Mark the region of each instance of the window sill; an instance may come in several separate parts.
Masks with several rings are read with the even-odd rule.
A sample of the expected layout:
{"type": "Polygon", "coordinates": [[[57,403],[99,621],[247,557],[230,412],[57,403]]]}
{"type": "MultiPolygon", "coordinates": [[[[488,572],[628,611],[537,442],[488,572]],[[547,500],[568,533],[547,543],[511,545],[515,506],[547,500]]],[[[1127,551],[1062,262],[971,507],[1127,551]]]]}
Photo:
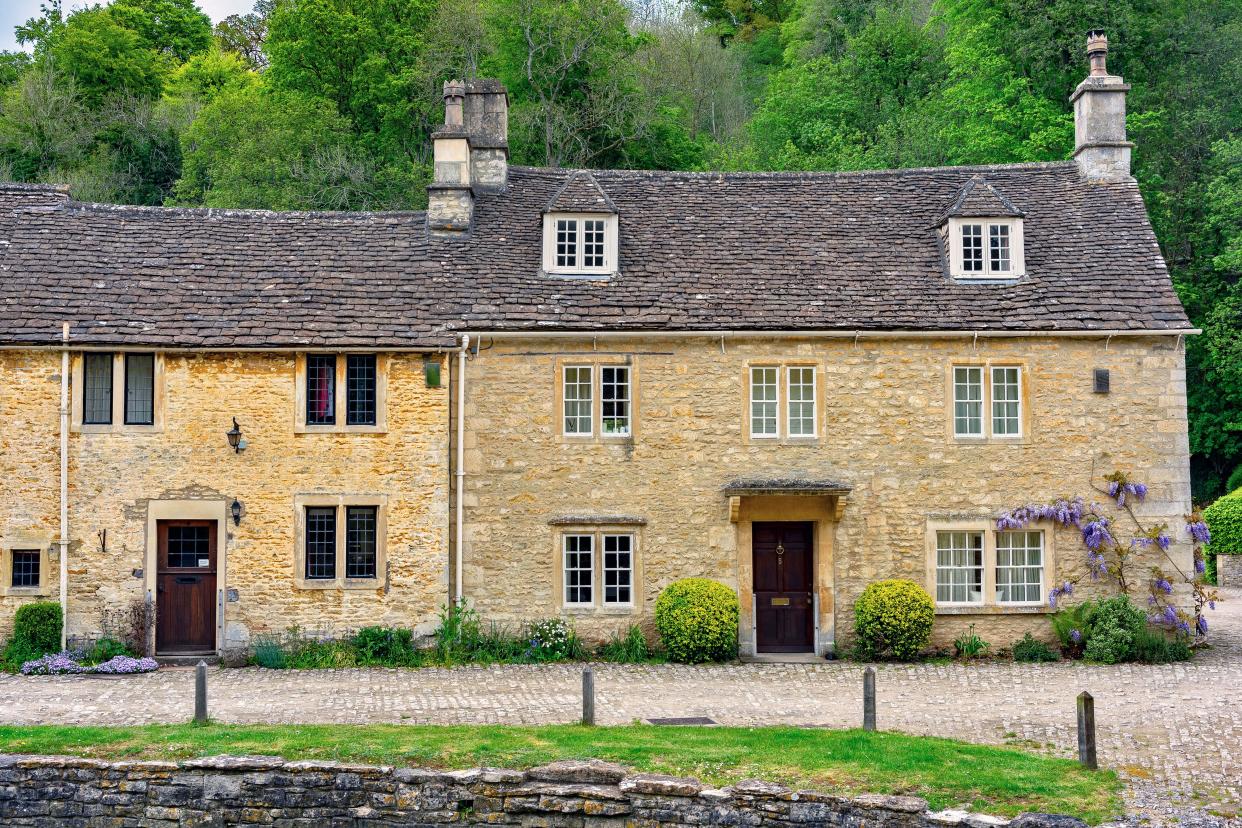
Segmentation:
{"type": "Polygon", "coordinates": [[[52,594],[50,587],[38,586],[40,587],[9,587],[0,589],[0,597],[45,597],[52,594]]]}
{"type": "Polygon", "coordinates": [[[605,607],[599,607],[592,605],[566,605],[562,607],[564,614],[578,616],[600,616],[604,617],[611,616],[622,617],[634,615],[637,608],[633,605],[612,605],[605,607]]]}
{"type": "Polygon", "coordinates": [[[328,591],[332,590],[349,591],[375,591],[383,589],[384,583],[378,579],[353,579],[310,580],[302,578],[295,578],[295,588],[302,590],[315,591],[328,591]]]}
{"type": "Polygon", "coordinates": [[[1027,615],[1049,614],[1056,611],[1042,604],[1015,604],[1011,605],[989,604],[979,604],[977,605],[937,605],[934,611],[936,615],[1027,615]]]}
{"type": "Polygon", "coordinates": [[[373,426],[335,426],[297,425],[294,430],[294,434],[387,434],[386,426],[381,425],[373,426]]]}
{"type": "Polygon", "coordinates": [[[72,427],[71,432],[82,434],[113,434],[136,433],[160,433],[164,430],[162,425],[116,424],[80,424],[72,427]]]}

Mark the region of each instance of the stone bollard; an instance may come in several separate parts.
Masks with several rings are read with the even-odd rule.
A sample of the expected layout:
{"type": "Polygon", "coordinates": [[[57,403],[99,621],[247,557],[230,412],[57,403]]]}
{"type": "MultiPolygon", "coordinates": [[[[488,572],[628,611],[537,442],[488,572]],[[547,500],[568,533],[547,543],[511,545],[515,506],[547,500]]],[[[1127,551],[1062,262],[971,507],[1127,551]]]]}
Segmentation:
{"type": "Polygon", "coordinates": [[[592,667],[588,665],[583,669],[582,680],[582,724],[590,726],[595,724],[594,676],[592,667]]]}
{"type": "Polygon", "coordinates": [[[194,724],[206,724],[208,716],[207,711],[207,666],[204,661],[200,661],[195,668],[195,701],[194,724]]]}
{"type": "Polygon", "coordinates": [[[869,731],[876,731],[876,704],[875,691],[876,672],[874,667],[869,666],[864,670],[863,695],[863,729],[869,731]]]}
{"type": "Polygon", "coordinates": [[[1093,697],[1088,691],[1083,691],[1077,698],[1077,725],[1079,758],[1082,765],[1090,769],[1097,769],[1096,735],[1093,697]]]}

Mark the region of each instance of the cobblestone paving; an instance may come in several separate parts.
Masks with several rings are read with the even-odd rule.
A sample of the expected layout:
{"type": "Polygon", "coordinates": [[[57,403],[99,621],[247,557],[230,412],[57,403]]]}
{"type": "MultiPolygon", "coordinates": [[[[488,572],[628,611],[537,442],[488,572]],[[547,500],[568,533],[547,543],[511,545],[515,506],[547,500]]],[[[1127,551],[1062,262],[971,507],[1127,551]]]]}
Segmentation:
{"type": "MultiPolygon", "coordinates": [[[[1075,749],[1075,695],[1086,688],[1095,696],[1101,764],[1121,771],[1130,783],[1127,799],[1131,812],[1156,824],[1242,825],[1242,636],[1242,591],[1234,590],[1210,617],[1215,645],[1188,665],[1099,667],[1078,664],[886,665],[878,666],[878,720],[881,728],[989,743],[1010,743],[1070,757],[1075,749]],[[1218,818],[1193,807],[1206,804],[1218,818]]],[[[210,678],[211,716],[218,721],[234,723],[542,723],[574,721],[580,712],[580,668],[569,664],[415,670],[270,671],[254,668],[213,671],[210,678]]],[[[792,724],[837,727],[857,726],[861,718],[861,666],[849,663],[754,664],[713,667],[596,665],[597,720],[608,725],[655,717],[706,716],[728,725],[792,724]]],[[[166,669],[154,674],[121,678],[0,676],[0,723],[127,724],[186,721],[192,716],[193,678],[191,669],[166,669]]]]}

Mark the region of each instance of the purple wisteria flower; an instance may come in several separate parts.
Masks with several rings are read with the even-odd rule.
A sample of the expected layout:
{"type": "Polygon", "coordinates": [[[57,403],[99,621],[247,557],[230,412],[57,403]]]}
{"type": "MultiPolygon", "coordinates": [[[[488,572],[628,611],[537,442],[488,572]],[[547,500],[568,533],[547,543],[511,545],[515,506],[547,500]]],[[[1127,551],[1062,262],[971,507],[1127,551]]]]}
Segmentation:
{"type": "Polygon", "coordinates": [[[1128,496],[1133,496],[1136,500],[1143,501],[1147,495],[1148,491],[1146,484],[1114,481],[1110,481],[1107,489],[1109,496],[1115,499],[1118,508],[1124,507],[1128,496]]]}
{"type": "Polygon", "coordinates": [[[1082,633],[1077,629],[1072,629],[1069,636],[1071,641],[1075,644],[1081,643],[1082,639],[1082,633]]]}
{"type": "Polygon", "coordinates": [[[1195,542],[1201,544],[1206,544],[1210,542],[1211,534],[1208,526],[1205,521],[1200,520],[1187,523],[1187,530],[1191,535],[1195,542]]]}
{"type": "Polygon", "coordinates": [[[1206,571],[1206,561],[1202,558],[1196,558],[1194,564],[1196,574],[1204,574],[1206,571]]]}
{"type": "Polygon", "coordinates": [[[1191,627],[1190,623],[1184,620],[1180,620],[1175,624],[1177,630],[1187,635],[1191,634],[1191,627]]]}
{"type": "Polygon", "coordinates": [[[135,658],[123,655],[118,655],[107,661],[99,664],[93,668],[93,672],[104,674],[127,674],[151,672],[158,668],[158,663],[153,658],[135,658]]]}
{"type": "Polygon", "coordinates": [[[997,530],[1010,530],[1021,529],[1033,522],[1041,520],[1049,520],[1064,526],[1079,526],[1083,511],[1083,504],[1080,498],[1072,500],[1060,499],[1050,504],[1028,504],[1004,513],[996,520],[997,530]]]}
{"type": "Polygon", "coordinates": [[[1171,538],[1167,535],[1160,533],[1155,539],[1156,544],[1160,547],[1160,549],[1167,552],[1171,544],[1171,538]]]}
{"type": "Polygon", "coordinates": [[[1199,615],[1196,620],[1196,627],[1200,635],[1206,635],[1208,628],[1208,623],[1205,616],[1199,615]]]}
{"type": "Polygon", "coordinates": [[[1153,588],[1167,595],[1172,593],[1173,589],[1172,585],[1165,577],[1159,577],[1153,581],[1153,588]]]}
{"type": "Polygon", "coordinates": [[[1102,546],[1113,546],[1115,542],[1110,532],[1110,522],[1108,518],[1100,516],[1089,521],[1082,526],[1082,535],[1084,543],[1091,552],[1098,552],[1102,546]]]}

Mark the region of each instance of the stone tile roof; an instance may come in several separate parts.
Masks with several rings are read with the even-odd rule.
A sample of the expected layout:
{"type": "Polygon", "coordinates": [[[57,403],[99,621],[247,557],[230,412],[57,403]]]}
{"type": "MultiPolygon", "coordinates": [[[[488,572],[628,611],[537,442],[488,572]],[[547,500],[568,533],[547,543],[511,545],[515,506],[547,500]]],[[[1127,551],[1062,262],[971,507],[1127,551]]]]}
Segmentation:
{"type": "Polygon", "coordinates": [[[545,212],[584,212],[617,213],[616,205],[601,188],[591,172],[586,170],[578,170],[570,173],[564,183],[545,207],[545,212]]]}
{"type": "Polygon", "coordinates": [[[477,195],[472,232],[464,239],[430,238],[423,213],[293,213],[92,205],[66,201],[62,189],[0,189],[0,299],[0,344],[56,344],[62,321],[70,321],[76,343],[198,348],[445,347],[459,331],[735,330],[947,330],[1015,331],[1188,329],[1188,320],[1175,294],[1135,183],[1085,183],[1072,163],[846,173],[699,173],[596,171],[585,177],[566,170],[513,167],[507,192],[477,195]],[[1024,214],[1027,277],[1005,284],[955,282],[949,277],[935,224],[974,176],[981,176],[1024,214]],[[590,178],[620,214],[619,272],[609,280],[565,279],[540,275],[542,212],[562,192],[590,178]]]}
{"type": "Polygon", "coordinates": [[[1020,210],[981,175],[976,175],[971,177],[959,192],[953,202],[942,215],[942,219],[950,217],[1024,217],[1024,212],[1020,210]]]}

